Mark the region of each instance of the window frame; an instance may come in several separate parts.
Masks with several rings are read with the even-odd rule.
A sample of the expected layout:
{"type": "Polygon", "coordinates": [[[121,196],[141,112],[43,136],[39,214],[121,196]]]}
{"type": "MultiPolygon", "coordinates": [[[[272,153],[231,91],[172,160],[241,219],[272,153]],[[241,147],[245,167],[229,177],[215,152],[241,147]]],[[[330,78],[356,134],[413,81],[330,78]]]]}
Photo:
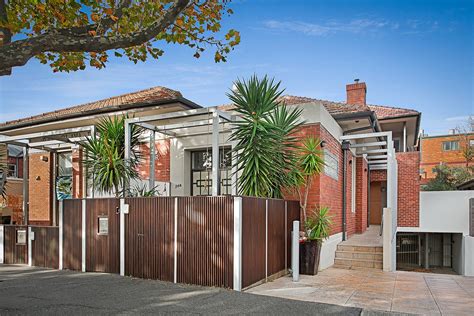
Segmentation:
{"type": "Polygon", "coordinates": [[[442,144],[442,150],[445,151],[457,151],[460,149],[459,145],[459,141],[457,140],[452,140],[448,141],[443,141],[442,144]],[[456,144],[454,147],[453,144],[456,144]]]}

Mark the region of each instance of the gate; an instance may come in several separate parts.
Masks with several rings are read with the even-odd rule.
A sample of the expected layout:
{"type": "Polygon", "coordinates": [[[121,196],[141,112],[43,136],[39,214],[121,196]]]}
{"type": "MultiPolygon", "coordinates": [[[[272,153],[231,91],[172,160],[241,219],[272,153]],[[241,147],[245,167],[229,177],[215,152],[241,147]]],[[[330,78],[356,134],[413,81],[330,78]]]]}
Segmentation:
{"type": "Polygon", "coordinates": [[[129,206],[129,213],[125,218],[125,274],[131,276],[150,279],[157,279],[167,281],[173,281],[174,273],[174,204],[175,199],[171,197],[162,197],[158,198],[127,198],[126,202],[129,206]]]}
{"type": "Polygon", "coordinates": [[[30,226],[30,231],[34,234],[34,238],[31,242],[31,252],[32,266],[51,268],[58,269],[59,267],[59,231],[58,227],[34,226],[30,226]]]}
{"type": "Polygon", "coordinates": [[[28,264],[28,226],[14,226],[4,225],[4,264],[28,264]]]}
{"type": "Polygon", "coordinates": [[[120,273],[120,249],[119,240],[120,236],[119,223],[120,219],[119,212],[119,208],[120,200],[115,198],[102,198],[98,199],[86,199],[86,271],[97,272],[116,273],[120,273]]]}
{"type": "Polygon", "coordinates": [[[418,267],[421,265],[420,248],[420,239],[419,234],[415,233],[398,233],[396,246],[397,252],[397,268],[404,269],[408,269],[418,267]]]}

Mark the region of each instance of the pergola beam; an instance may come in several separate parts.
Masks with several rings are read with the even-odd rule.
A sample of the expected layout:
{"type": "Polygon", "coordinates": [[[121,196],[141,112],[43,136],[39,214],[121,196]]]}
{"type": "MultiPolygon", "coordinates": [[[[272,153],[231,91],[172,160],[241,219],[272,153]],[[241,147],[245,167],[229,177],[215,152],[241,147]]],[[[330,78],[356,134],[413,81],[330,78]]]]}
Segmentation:
{"type": "Polygon", "coordinates": [[[354,140],[368,138],[384,137],[388,137],[390,132],[376,132],[374,133],[359,134],[349,135],[344,135],[339,138],[342,140],[354,140]]]}
{"type": "Polygon", "coordinates": [[[387,142],[385,141],[380,141],[378,142],[363,143],[351,144],[350,147],[353,148],[359,148],[368,147],[383,146],[387,145],[387,142]]]}
{"type": "Polygon", "coordinates": [[[376,159],[387,159],[388,157],[388,155],[375,155],[371,156],[367,156],[368,161],[369,160],[376,159]]]}

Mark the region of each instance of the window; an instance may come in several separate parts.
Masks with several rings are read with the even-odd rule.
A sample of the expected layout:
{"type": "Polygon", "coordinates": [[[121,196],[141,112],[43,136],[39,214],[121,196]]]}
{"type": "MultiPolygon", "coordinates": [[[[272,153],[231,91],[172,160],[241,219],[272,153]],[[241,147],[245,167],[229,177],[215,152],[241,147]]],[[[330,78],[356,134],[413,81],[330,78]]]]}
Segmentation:
{"type": "Polygon", "coordinates": [[[445,143],[444,141],[442,145],[443,151],[452,151],[459,150],[459,141],[446,141],[445,143]]]}
{"type": "Polygon", "coordinates": [[[108,233],[108,217],[103,216],[99,216],[98,219],[98,234],[101,235],[107,235],[108,233]]]}
{"type": "Polygon", "coordinates": [[[338,180],[338,170],[339,172],[338,165],[338,160],[336,156],[326,149],[324,151],[324,158],[325,164],[324,169],[324,173],[332,178],[336,180],[338,180]]]}
{"type": "Polygon", "coordinates": [[[352,163],[351,167],[352,169],[352,173],[351,194],[351,210],[354,214],[356,210],[356,160],[354,156],[352,159],[352,163]]]}
{"type": "MultiPolygon", "coordinates": [[[[212,149],[207,149],[205,150],[195,151],[191,152],[191,192],[193,196],[206,195],[212,195],[212,149]]],[[[220,195],[230,195],[232,190],[231,171],[231,148],[221,148],[219,151],[219,171],[220,195]]]]}
{"type": "Polygon", "coordinates": [[[401,150],[400,146],[401,144],[400,138],[395,138],[393,139],[394,147],[394,148],[396,152],[400,152],[401,150]]]}
{"type": "Polygon", "coordinates": [[[18,177],[17,172],[17,166],[14,164],[8,164],[8,172],[7,177],[11,177],[16,178],[18,177]]]}
{"type": "Polygon", "coordinates": [[[470,139],[472,140],[469,140],[469,143],[470,147],[474,147],[474,139],[470,139]]]}
{"type": "Polygon", "coordinates": [[[56,195],[58,200],[68,199],[72,198],[72,153],[70,152],[58,154],[57,159],[57,166],[56,189],[56,195]]]}

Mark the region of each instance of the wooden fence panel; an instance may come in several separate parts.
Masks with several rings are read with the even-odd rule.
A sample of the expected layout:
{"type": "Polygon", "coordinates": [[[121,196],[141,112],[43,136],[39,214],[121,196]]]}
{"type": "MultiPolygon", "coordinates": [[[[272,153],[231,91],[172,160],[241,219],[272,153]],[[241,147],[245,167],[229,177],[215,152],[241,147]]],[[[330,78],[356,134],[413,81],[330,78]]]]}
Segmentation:
{"type": "Polygon", "coordinates": [[[178,236],[177,282],[182,283],[233,288],[233,197],[178,197],[178,236]]]}
{"type": "Polygon", "coordinates": [[[291,235],[293,223],[293,221],[298,220],[300,220],[300,206],[298,201],[287,201],[287,255],[287,267],[291,267],[291,235]]]}
{"type": "Polygon", "coordinates": [[[31,230],[34,234],[34,240],[32,240],[31,245],[32,265],[34,266],[58,269],[59,267],[59,227],[37,226],[30,226],[31,230]]]}
{"type": "Polygon", "coordinates": [[[285,200],[269,199],[268,203],[268,265],[267,272],[269,276],[286,269],[286,257],[285,253],[286,247],[285,233],[287,229],[285,225],[285,200]]]}
{"type": "Polygon", "coordinates": [[[27,226],[14,226],[4,225],[4,264],[28,264],[28,230],[27,226]],[[25,242],[21,244],[17,242],[17,230],[22,230],[26,231],[25,242]]]}
{"type": "Polygon", "coordinates": [[[125,274],[131,276],[149,279],[156,279],[166,281],[173,281],[174,277],[174,203],[175,199],[172,197],[155,197],[151,198],[127,198],[125,203],[129,204],[129,214],[125,216],[125,274]]]}
{"type": "Polygon", "coordinates": [[[79,271],[81,270],[82,254],[82,199],[68,199],[63,201],[63,268],[71,270],[79,271]]]}
{"type": "Polygon", "coordinates": [[[265,244],[266,208],[266,204],[265,199],[250,197],[242,197],[242,288],[247,287],[265,278],[266,261],[265,254],[265,244]]]}
{"type": "Polygon", "coordinates": [[[116,198],[103,198],[99,199],[86,199],[86,271],[114,273],[120,273],[120,268],[120,216],[118,211],[120,203],[120,200],[116,198]],[[108,220],[107,233],[99,233],[99,221],[100,217],[108,220]]]}

